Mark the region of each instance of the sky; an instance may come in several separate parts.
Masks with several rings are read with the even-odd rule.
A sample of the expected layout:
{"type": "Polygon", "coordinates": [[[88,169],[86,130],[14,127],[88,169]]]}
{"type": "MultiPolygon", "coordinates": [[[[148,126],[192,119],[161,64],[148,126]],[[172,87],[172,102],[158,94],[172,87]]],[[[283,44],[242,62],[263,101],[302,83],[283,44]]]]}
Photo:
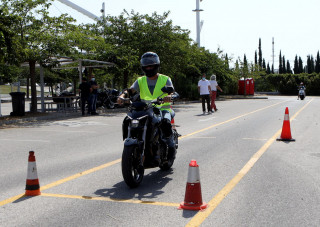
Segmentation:
{"type": "MultiPolygon", "coordinates": [[[[245,53],[248,61],[253,63],[255,51],[258,51],[259,41],[261,37],[262,56],[271,68],[273,51],[272,38],[274,38],[274,55],[275,69],[278,68],[280,51],[287,61],[289,60],[292,68],[296,54],[301,57],[305,65],[308,55],[312,55],[315,58],[320,48],[320,21],[319,17],[320,1],[315,0],[213,0],[202,0],[199,7],[204,10],[200,13],[200,20],[204,21],[200,36],[200,45],[211,52],[216,52],[218,48],[232,58],[234,63],[239,57],[242,61],[245,53]]],[[[137,13],[150,15],[154,12],[161,14],[164,12],[170,11],[169,19],[173,21],[173,24],[181,27],[181,28],[190,30],[190,38],[196,41],[196,13],[191,10],[196,9],[196,0],[86,0],[69,0],[99,17],[103,14],[100,11],[104,1],[105,7],[106,15],[119,16],[125,8],[129,13],[132,9],[137,13]]],[[[49,12],[53,15],[58,15],[62,13],[66,13],[73,17],[80,23],[92,23],[93,20],[81,14],[56,0],[52,4],[49,12]]]]}

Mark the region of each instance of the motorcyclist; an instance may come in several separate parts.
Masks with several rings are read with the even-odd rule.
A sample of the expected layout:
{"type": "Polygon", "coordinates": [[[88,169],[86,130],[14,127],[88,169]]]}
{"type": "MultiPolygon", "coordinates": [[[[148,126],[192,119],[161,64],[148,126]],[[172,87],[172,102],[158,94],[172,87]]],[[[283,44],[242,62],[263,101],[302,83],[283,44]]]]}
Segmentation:
{"type": "Polygon", "coordinates": [[[306,89],[303,82],[301,82],[298,88],[298,92],[299,90],[298,95],[298,100],[300,97],[300,90],[302,89],[304,92],[305,94],[305,89],[306,89]]]}
{"type": "MultiPolygon", "coordinates": [[[[152,52],[147,52],[142,55],[140,62],[142,70],[145,74],[145,76],[140,77],[134,82],[130,88],[125,91],[119,97],[117,101],[119,105],[123,105],[123,98],[135,96],[138,92],[140,95],[140,99],[145,102],[149,102],[157,98],[162,94],[161,98],[163,98],[163,103],[157,106],[162,112],[162,120],[161,127],[165,137],[166,143],[169,149],[168,155],[170,156],[167,158],[174,158],[176,154],[176,150],[173,137],[171,121],[175,115],[173,110],[171,108],[171,95],[162,93],[161,88],[165,86],[174,88],[171,80],[168,76],[158,73],[160,65],[160,61],[159,57],[156,53],[152,52]]],[[[160,160],[159,154],[154,154],[155,162],[160,160]]]]}

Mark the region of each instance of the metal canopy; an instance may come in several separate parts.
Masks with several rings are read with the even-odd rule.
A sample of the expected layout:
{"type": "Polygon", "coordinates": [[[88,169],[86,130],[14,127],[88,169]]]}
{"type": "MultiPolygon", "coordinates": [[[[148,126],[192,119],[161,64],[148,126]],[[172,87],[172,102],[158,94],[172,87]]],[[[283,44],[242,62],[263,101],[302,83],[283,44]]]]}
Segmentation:
{"type": "MultiPolygon", "coordinates": [[[[82,67],[93,68],[112,67],[116,64],[109,62],[102,61],[87,59],[82,59],[74,60],[70,58],[66,57],[58,57],[60,58],[55,57],[51,57],[52,62],[56,62],[61,66],[67,65],[75,63],[78,63],[78,66],[70,67],[55,67],[51,69],[78,69],[79,71],[79,78],[80,84],[82,81],[82,67]],[[100,65],[90,65],[86,66],[82,63],[89,63],[102,64],[100,65]]],[[[40,68],[40,75],[41,95],[41,102],[42,112],[44,112],[44,75],[43,68],[38,62],[35,67],[40,68]]],[[[20,65],[20,66],[25,67],[29,67],[29,63],[25,62],[20,65]]],[[[1,105],[0,107],[0,117],[1,115],[1,105]]],[[[45,65],[49,65],[48,63],[45,65]]]]}

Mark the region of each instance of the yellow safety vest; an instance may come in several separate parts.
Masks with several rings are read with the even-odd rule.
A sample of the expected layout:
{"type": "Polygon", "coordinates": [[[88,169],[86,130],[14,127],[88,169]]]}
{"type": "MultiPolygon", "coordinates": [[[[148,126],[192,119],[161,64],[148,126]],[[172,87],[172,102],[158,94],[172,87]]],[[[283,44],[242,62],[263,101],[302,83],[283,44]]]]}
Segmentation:
{"type": "MultiPolygon", "coordinates": [[[[163,91],[162,93],[161,88],[165,86],[169,77],[161,74],[159,74],[158,77],[154,90],[152,95],[148,87],[147,81],[147,77],[145,76],[140,77],[139,76],[138,81],[140,92],[140,97],[142,101],[146,101],[147,102],[155,99],[159,97],[162,98],[168,95],[167,93],[163,94],[163,91]],[[164,94],[161,96],[159,95],[164,94]]],[[[170,105],[171,107],[171,103],[169,102],[167,102],[156,106],[162,110],[171,110],[170,105]]]]}

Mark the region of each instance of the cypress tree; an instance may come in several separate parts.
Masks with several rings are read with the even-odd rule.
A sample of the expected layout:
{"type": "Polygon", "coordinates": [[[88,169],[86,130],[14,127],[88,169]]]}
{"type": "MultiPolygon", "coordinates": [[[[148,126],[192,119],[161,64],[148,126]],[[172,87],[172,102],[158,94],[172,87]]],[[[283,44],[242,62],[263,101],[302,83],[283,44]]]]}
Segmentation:
{"type": "Polygon", "coordinates": [[[272,63],[271,72],[273,75],[274,73],[274,65],[272,63]]]}
{"type": "Polygon", "coordinates": [[[227,68],[229,69],[229,61],[227,53],[225,56],[225,63],[227,68]]]}
{"type": "Polygon", "coordinates": [[[310,66],[311,72],[309,73],[314,73],[315,71],[315,62],[313,57],[311,54],[310,64],[312,65],[310,66]]]}
{"type": "Polygon", "coordinates": [[[282,68],[282,58],[281,51],[280,49],[279,60],[279,74],[282,74],[283,73],[282,68]]]}
{"type": "Polygon", "coordinates": [[[320,57],[319,52],[318,50],[317,54],[315,67],[315,71],[316,73],[320,73],[320,57]]]}
{"type": "Polygon", "coordinates": [[[257,51],[255,51],[255,57],[254,62],[255,60],[255,65],[258,65],[257,56],[257,51]]]}
{"type": "Polygon", "coordinates": [[[292,74],[292,72],[289,60],[287,60],[286,73],[291,74],[292,74]]]}
{"type": "Polygon", "coordinates": [[[298,65],[299,71],[298,72],[299,74],[304,72],[303,63],[301,57],[299,57],[298,65]]]}
{"type": "Polygon", "coordinates": [[[282,66],[282,70],[283,74],[287,73],[286,67],[286,63],[285,58],[283,55],[282,66]]]}
{"type": "Polygon", "coordinates": [[[261,42],[261,38],[259,38],[259,47],[258,51],[259,57],[258,62],[259,60],[259,67],[262,68],[262,60],[263,62],[262,57],[261,42]]]}
{"type": "Polygon", "coordinates": [[[244,53],[243,67],[245,75],[248,71],[248,65],[246,56],[244,53]]]}
{"type": "Polygon", "coordinates": [[[270,67],[268,62],[267,66],[266,73],[269,74],[271,73],[270,67]]]}
{"type": "Polygon", "coordinates": [[[311,59],[309,54],[307,57],[307,73],[310,74],[311,72],[311,59]]]}
{"type": "Polygon", "coordinates": [[[264,58],[263,61],[262,68],[265,69],[266,69],[266,65],[265,60],[264,58]]]}
{"type": "Polygon", "coordinates": [[[299,67],[298,58],[296,54],[294,62],[294,74],[299,74],[299,67]]]}

